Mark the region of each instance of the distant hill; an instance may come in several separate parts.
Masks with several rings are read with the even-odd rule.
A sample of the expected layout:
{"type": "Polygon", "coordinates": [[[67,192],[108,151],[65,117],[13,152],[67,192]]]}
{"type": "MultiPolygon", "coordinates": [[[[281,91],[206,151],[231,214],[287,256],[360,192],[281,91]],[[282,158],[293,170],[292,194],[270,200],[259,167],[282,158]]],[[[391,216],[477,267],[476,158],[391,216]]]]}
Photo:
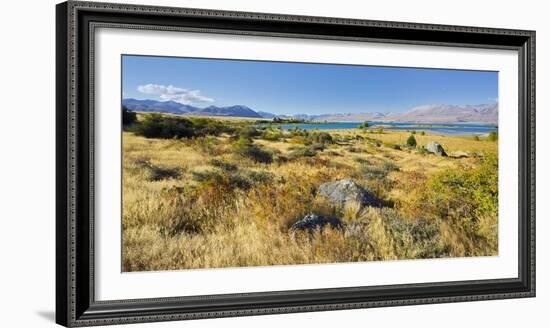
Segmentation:
{"type": "Polygon", "coordinates": [[[191,112],[198,110],[198,108],[191,106],[172,101],[162,101],[164,102],[153,100],[140,100],[129,98],[127,98],[122,100],[122,105],[129,109],[133,111],[152,112],[159,112],[177,114],[183,114],[191,112]]]}
{"type": "Polygon", "coordinates": [[[396,121],[419,122],[432,122],[436,123],[441,122],[455,123],[460,122],[471,122],[498,123],[498,104],[487,104],[472,106],[473,105],[464,106],[442,105],[429,105],[416,107],[406,112],[399,115],[395,118],[396,121]]]}
{"type": "Polygon", "coordinates": [[[395,112],[378,112],[356,113],[345,113],[314,115],[291,115],[296,118],[302,118],[314,121],[329,121],[350,122],[373,121],[402,122],[435,123],[455,123],[463,122],[498,124],[498,103],[494,104],[488,104],[461,106],[447,105],[428,105],[415,107],[408,111],[399,113],[395,112]]]}
{"type": "Polygon", "coordinates": [[[247,117],[258,118],[262,118],[262,116],[258,113],[246,106],[240,105],[235,105],[233,106],[224,107],[210,106],[193,112],[189,114],[192,115],[218,116],[247,117]]]}
{"type": "Polygon", "coordinates": [[[277,117],[281,117],[280,116],[272,113],[260,111],[256,112],[263,118],[270,119],[277,117]]]}
{"type": "Polygon", "coordinates": [[[221,116],[242,117],[271,119],[275,117],[286,118],[292,118],[316,121],[345,122],[379,121],[398,122],[439,123],[454,123],[465,122],[498,124],[498,103],[490,104],[460,106],[439,104],[419,106],[402,113],[390,112],[341,113],[313,115],[304,114],[281,115],[260,111],[256,111],[244,105],[238,105],[222,107],[212,106],[201,108],[170,101],[142,100],[127,98],[122,101],[123,106],[133,111],[170,113],[181,115],[206,116],[221,116]]]}
{"type": "Polygon", "coordinates": [[[128,109],[134,111],[151,112],[172,113],[170,114],[205,116],[226,116],[243,117],[262,118],[262,116],[246,106],[239,105],[224,107],[210,106],[205,108],[201,108],[183,104],[172,101],[140,100],[131,98],[127,98],[122,100],[122,105],[128,109]]]}

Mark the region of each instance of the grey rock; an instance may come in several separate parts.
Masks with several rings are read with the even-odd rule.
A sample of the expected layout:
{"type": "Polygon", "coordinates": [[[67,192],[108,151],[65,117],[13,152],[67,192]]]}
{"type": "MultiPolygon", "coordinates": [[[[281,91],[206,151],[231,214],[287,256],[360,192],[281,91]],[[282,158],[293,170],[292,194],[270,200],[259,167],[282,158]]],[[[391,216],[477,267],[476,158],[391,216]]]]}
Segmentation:
{"type": "Polygon", "coordinates": [[[426,144],[425,149],[429,152],[433,153],[439,156],[447,156],[447,155],[443,147],[437,142],[433,141],[426,144]]]}
{"type": "Polygon", "coordinates": [[[327,225],[334,229],[343,230],[344,226],[343,222],[339,219],[335,217],[327,217],[315,214],[308,214],[302,219],[294,223],[291,227],[291,231],[293,234],[297,231],[306,231],[311,233],[318,229],[322,231],[327,225]]]}
{"type": "Polygon", "coordinates": [[[333,203],[343,206],[350,202],[357,202],[363,206],[369,206],[380,207],[380,201],[368,190],[358,185],[354,182],[347,179],[330,182],[322,184],[319,188],[319,195],[326,197],[333,203]]]}

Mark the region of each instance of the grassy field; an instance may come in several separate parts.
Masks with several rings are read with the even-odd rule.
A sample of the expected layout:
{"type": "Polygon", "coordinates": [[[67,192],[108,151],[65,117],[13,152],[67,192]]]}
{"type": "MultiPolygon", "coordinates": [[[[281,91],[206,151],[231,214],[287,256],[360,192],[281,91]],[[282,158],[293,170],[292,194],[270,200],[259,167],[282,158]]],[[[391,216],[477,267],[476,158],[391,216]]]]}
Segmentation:
{"type": "Polygon", "coordinates": [[[464,137],[415,133],[416,147],[405,146],[411,133],[403,131],[386,131],[374,133],[358,129],[313,131],[282,131],[275,126],[262,129],[253,128],[249,121],[194,118],[181,119],[151,114],[142,114],[130,119],[123,135],[123,271],[137,271],[363,261],[497,255],[498,182],[497,173],[497,142],[464,137]],[[319,196],[318,189],[321,184],[348,178],[371,192],[383,202],[381,207],[363,207],[357,203],[338,206],[319,196]],[[290,227],[309,213],[337,217],[345,223],[345,230],[327,228],[310,234],[291,234],[290,227]],[[438,141],[450,155],[444,158],[427,152],[421,147],[431,141],[438,141]]]}

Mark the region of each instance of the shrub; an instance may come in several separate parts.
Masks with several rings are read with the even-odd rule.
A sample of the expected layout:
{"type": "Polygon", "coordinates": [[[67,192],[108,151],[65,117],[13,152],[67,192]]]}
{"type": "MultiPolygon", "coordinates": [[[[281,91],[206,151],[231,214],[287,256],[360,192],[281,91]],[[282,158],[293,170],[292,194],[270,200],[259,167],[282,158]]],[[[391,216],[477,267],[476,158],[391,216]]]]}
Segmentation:
{"type": "Polygon", "coordinates": [[[363,163],[360,168],[360,171],[366,179],[381,179],[385,178],[390,172],[399,170],[399,168],[393,161],[385,160],[379,165],[370,164],[370,162],[363,163]]]}
{"type": "Polygon", "coordinates": [[[382,143],[385,147],[397,150],[401,150],[401,146],[397,144],[387,142],[383,142],[385,143],[382,143]]]}
{"type": "Polygon", "coordinates": [[[132,124],[136,122],[137,120],[137,116],[135,112],[129,110],[125,107],[123,105],[122,110],[122,121],[124,126],[127,126],[132,124]]]}
{"type": "Polygon", "coordinates": [[[314,133],[308,136],[308,140],[315,143],[331,144],[335,142],[334,141],[332,137],[329,133],[324,132],[320,132],[318,133],[314,133]]]}
{"type": "Polygon", "coordinates": [[[235,152],[242,156],[249,158],[256,162],[269,164],[273,162],[273,154],[268,151],[263,149],[258,145],[253,144],[251,140],[245,137],[241,136],[233,145],[235,152]]]}
{"type": "Polygon", "coordinates": [[[496,254],[498,241],[497,235],[498,231],[498,159],[496,155],[485,155],[477,167],[465,167],[461,170],[449,169],[431,178],[424,192],[422,203],[423,212],[427,215],[431,215],[432,219],[441,221],[440,226],[442,233],[443,242],[449,250],[450,256],[475,256],[485,254],[496,254]]]}
{"type": "Polygon", "coordinates": [[[263,134],[262,138],[266,140],[273,141],[277,141],[281,138],[281,134],[279,132],[272,130],[266,130],[263,134]]]}
{"type": "Polygon", "coordinates": [[[360,147],[356,147],[350,146],[351,147],[347,147],[347,150],[352,153],[366,153],[369,152],[365,149],[360,147]]]}
{"type": "Polygon", "coordinates": [[[148,138],[161,138],[165,139],[174,138],[187,138],[195,136],[192,122],[190,120],[182,118],[177,118],[169,117],[158,114],[149,114],[141,121],[136,124],[133,130],[136,134],[148,138]]]}
{"type": "Polygon", "coordinates": [[[223,147],[218,139],[214,137],[210,136],[200,136],[202,137],[197,137],[193,139],[194,145],[195,148],[204,153],[212,156],[221,155],[223,152],[223,147]]]}
{"type": "Polygon", "coordinates": [[[309,147],[301,147],[303,148],[299,148],[290,152],[288,156],[289,159],[296,159],[302,157],[313,157],[317,155],[317,152],[313,149],[309,147]]]}
{"type": "Polygon", "coordinates": [[[197,117],[188,119],[192,122],[194,131],[196,136],[212,135],[216,136],[222,133],[233,133],[237,129],[234,127],[229,125],[223,121],[206,118],[197,117]]]}
{"type": "Polygon", "coordinates": [[[368,121],[365,121],[359,125],[358,128],[361,129],[367,129],[370,125],[368,121]]]}
{"type": "Polygon", "coordinates": [[[244,126],[238,131],[238,135],[241,137],[250,138],[250,139],[256,137],[262,136],[263,132],[259,130],[254,127],[250,126],[244,126]]]}
{"type": "Polygon", "coordinates": [[[482,158],[479,166],[474,168],[466,168],[462,170],[453,170],[449,169],[433,177],[431,185],[433,192],[432,198],[437,208],[440,215],[444,217],[452,217],[457,216],[463,218],[471,218],[485,216],[498,216],[498,157],[493,154],[489,154],[482,158]]]}
{"type": "Polygon", "coordinates": [[[325,144],[323,143],[314,143],[308,146],[308,147],[313,150],[318,151],[323,151],[325,148],[325,144]]]}
{"type": "Polygon", "coordinates": [[[420,131],[420,135],[424,136],[426,134],[425,131],[420,131]]]}
{"type": "Polygon", "coordinates": [[[145,176],[146,180],[151,181],[158,181],[166,179],[178,179],[181,175],[181,169],[178,167],[174,167],[154,165],[150,162],[146,160],[144,161],[136,161],[137,165],[145,169],[145,176]]]}
{"type": "Polygon", "coordinates": [[[212,159],[210,162],[211,165],[219,168],[225,171],[236,171],[238,168],[236,164],[232,163],[217,159],[212,159]]]}
{"type": "Polygon", "coordinates": [[[478,135],[475,135],[471,138],[475,141],[480,141],[480,139],[478,135]]]}
{"type": "Polygon", "coordinates": [[[253,185],[260,184],[266,184],[272,182],[273,178],[273,174],[267,171],[250,171],[228,170],[224,170],[223,168],[220,170],[211,170],[199,172],[193,172],[192,175],[194,180],[200,183],[204,187],[210,187],[219,188],[226,191],[233,191],[237,189],[248,191],[253,185]]]}
{"type": "Polygon", "coordinates": [[[417,144],[415,137],[411,134],[408,138],[406,142],[408,146],[415,148],[417,144]]]}
{"type": "Polygon", "coordinates": [[[241,189],[246,190],[251,187],[249,180],[238,172],[228,172],[213,170],[208,171],[200,172],[193,172],[192,175],[194,180],[200,182],[203,186],[219,188],[226,191],[232,191],[236,189],[241,189]]]}
{"type": "Polygon", "coordinates": [[[135,122],[132,130],[135,134],[149,138],[162,138],[162,139],[199,137],[210,135],[217,136],[224,132],[229,133],[233,132],[234,128],[220,121],[204,118],[187,118],[170,116],[154,113],[146,115],[143,120],[135,122]]]}
{"type": "Polygon", "coordinates": [[[498,136],[497,132],[493,131],[491,132],[489,132],[487,139],[490,141],[496,141],[498,140],[498,136]]]}
{"type": "Polygon", "coordinates": [[[382,164],[382,169],[388,173],[392,171],[397,171],[399,170],[399,166],[393,162],[388,160],[385,160],[382,164]]]}
{"type": "Polygon", "coordinates": [[[263,171],[250,171],[246,174],[249,179],[254,183],[263,184],[271,183],[273,179],[273,175],[271,172],[262,170],[263,171]]]}
{"type": "Polygon", "coordinates": [[[361,157],[354,157],[353,160],[358,163],[361,164],[367,164],[370,162],[366,159],[361,157]]]}

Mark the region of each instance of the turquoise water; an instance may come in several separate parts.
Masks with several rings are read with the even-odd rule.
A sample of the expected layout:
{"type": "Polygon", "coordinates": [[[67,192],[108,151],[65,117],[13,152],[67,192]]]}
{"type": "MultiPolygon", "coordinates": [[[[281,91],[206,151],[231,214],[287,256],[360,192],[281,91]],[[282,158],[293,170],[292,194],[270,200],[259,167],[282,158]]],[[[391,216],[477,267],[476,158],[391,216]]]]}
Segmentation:
{"type": "MultiPolygon", "coordinates": [[[[497,131],[497,126],[489,124],[457,123],[421,123],[399,122],[371,122],[369,129],[375,129],[382,128],[385,130],[408,130],[423,131],[451,135],[483,135],[493,131],[497,131]]],[[[323,130],[346,129],[356,129],[361,122],[336,122],[334,123],[288,124],[273,125],[286,130],[297,128],[307,130],[323,130]]]]}

